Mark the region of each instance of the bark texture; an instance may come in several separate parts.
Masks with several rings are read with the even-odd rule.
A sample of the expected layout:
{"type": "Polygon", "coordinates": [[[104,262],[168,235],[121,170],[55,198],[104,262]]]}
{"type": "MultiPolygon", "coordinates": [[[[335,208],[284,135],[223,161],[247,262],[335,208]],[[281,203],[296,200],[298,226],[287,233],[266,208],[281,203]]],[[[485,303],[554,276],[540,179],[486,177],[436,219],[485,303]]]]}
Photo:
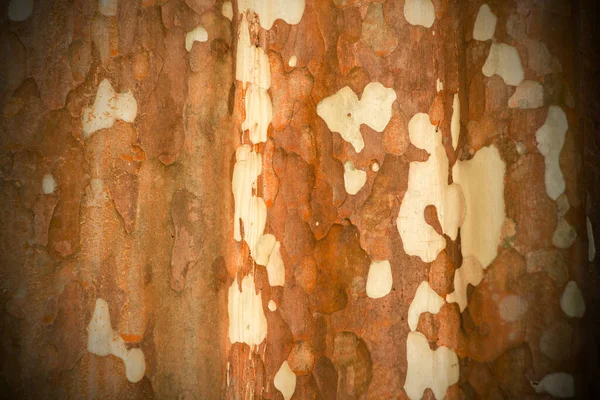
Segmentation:
{"type": "Polygon", "coordinates": [[[0,398],[213,399],[517,399],[592,398],[597,397],[598,281],[593,238],[600,226],[599,101],[598,5],[592,0],[253,0],[4,0],[0,9],[0,304],[0,398]]]}

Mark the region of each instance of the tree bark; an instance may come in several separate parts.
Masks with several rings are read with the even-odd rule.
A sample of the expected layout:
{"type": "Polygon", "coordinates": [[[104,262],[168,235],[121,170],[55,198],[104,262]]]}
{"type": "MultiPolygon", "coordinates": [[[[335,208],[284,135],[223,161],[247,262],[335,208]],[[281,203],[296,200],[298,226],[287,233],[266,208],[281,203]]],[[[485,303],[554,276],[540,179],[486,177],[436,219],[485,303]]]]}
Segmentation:
{"type": "Polygon", "coordinates": [[[8,398],[363,399],[533,399],[596,398],[598,289],[594,236],[600,226],[598,156],[598,31],[594,19],[599,6],[591,0],[464,1],[460,0],[6,0],[0,10],[0,46],[4,61],[0,67],[0,219],[1,393],[8,398]]]}

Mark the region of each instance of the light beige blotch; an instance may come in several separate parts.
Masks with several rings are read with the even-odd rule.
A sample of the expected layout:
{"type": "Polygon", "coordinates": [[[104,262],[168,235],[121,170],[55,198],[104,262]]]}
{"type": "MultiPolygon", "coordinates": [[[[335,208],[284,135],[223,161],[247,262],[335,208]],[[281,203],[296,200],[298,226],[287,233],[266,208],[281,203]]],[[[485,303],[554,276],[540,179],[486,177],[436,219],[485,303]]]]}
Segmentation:
{"type": "Polygon", "coordinates": [[[545,376],[537,383],[532,383],[534,390],[538,393],[547,393],[556,398],[571,398],[575,396],[575,386],[573,377],[569,374],[561,372],[552,373],[545,376]]]}
{"type": "Polygon", "coordinates": [[[418,332],[409,332],[407,339],[407,354],[408,368],[404,388],[407,395],[411,400],[418,400],[422,398],[425,389],[430,388],[437,399],[443,399],[448,388],[458,382],[459,376],[459,365],[457,355],[450,349],[444,346],[440,346],[434,351],[430,349],[429,344],[425,336],[418,332]]]}
{"type": "Polygon", "coordinates": [[[506,85],[517,86],[524,80],[524,73],[520,57],[517,49],[513,46],[501,43],[492,43],[488,56],[482,69],[482,73],[487,77],[491,77],[494,75],[499,75],[504,81],[506,85]]]}
{"type": "Polygon", "coordinates": [[[365,124],[377,132],[382,132],[390,121],[392,113],[392,105],[396,98],[396,92],[391,88],[387,88],[377,82],[371,82],[365,88],[360,100],[351,88],[346,86],[333,95],[321,100],[317,106],[317,113],[326,123],[330,131],[339,133],[345,141],[349,142],[357,153],[361,152],[364,147],[364,141],[360,129],[360,125],[365,124]]]}
{"type": "Polygon", "coordinates": [[[391,291],[393,284],[393,279],[391,270],[391,266],[388,260],[381,260],[372,262],[369,269],[366,286],[366,293],[368,297],[375,299],[381,298],[387,295],[391,291]]]}
{"type": "Polygon", "coordinates": [[[498,149],[492,145],[479,150],[471,160],[457,162],[453,168],[453,178],[455,183],[460,185],[465,202],[466,215],[460,227],[462,255],[466,258],[471,257],[475,258],[484,270],[496,258],[498,251],[498,246],[505,217],[504,188],[504,179],[506,167],[505,163],[501,158],[498,149]]]}
{"type": "Polygon", "coordinates": [[[490,7],[486,4],[482,4],[478,12],[475,22],[473,32],[473,39],[480,41],[485,41],[489,40],[493,38],[497,22],[497,16],[491,11],[490,7]]]}
{"type": "Polygon", "coordinates": [[[47,174],[43,177],[42,184],[42,190],[44,194],[50,194],[54,192],[56,188],[56,182],[54,178],[51,174],[47,174]]]}
{"type": "Polygon", "coordinates": [[[560,300],[560,304],[561,308],[566,315],[572,318],[581,318],[585,313],[586,308],[585,301],[581,292],[576,282],[574,281],[569,281],[566,286],[560,300]]]}
{"type": "Polygon", "coordinates": [[[281,392],[285,400],[291,399],[295,391],[297,379],[295,373],[291,369],[287,361],[284,361],[276,374],[274,378],[274,385],[277,390],[281,392]]]}
{"type": "Polygon", "coordinates": [[[191,31],[186,34],[185,43],[186,50],[189,52],[191,51],[194,42],[208,42],[208,34],[204,27],[200,26],[191,31]]]}
{"type": "Polygon", "coordinates": [[[232,21],[233,17],[233,9],[231,1],[227,1],[223,3],[221,11],[222,11],[223,16],[232,21]]]}
{"type": "Polygon", "coordinates": [[[266,30],[270,30],[275,20],[280,19],[291,25],[295,25],[300,22],[305,8],[305,0],[238,0],[238,10],[240,14],[252,10],[258,14],[261,27],[266,30]]]}
{"type": "Polygon", "coordinates": [[[565,190],[565,183],[560,166],[559,159],[565,139],[565,135],[568,129],[568,123],[565,112],[558,106],[549,106],[546,120],[536,133],[537,146],[540,153],[544,156],[545,164],[545,182],[547,194],[551,199],[556,200],[565,190]]]}
{"type": "Polygon", "coordinates": [[[124,122],[133,123],[137,114],[137,102],[130,90],[117,95],[108,79],[104,79],[98,86],[96,97],[93,105],[84,108],[82,114],[82,124],[83,136],[85,140],[93,133],[98,130],[112,127],[117,119],[124,122]]]}
{"type": "Polygon", "coordinates": [[[415,331],[417,328],[420,316],[423,313],[438,314],[444,303],[444,299],[440,296],[432,289],[427,281],[423,281],[419,286],[413,299],[409,307],[408,314],[408,324],[411,331],[415,331]]]}
{"type": "Polygon", "coordinates": [[[438,219],[444,233],[454,240],[456,236],[464,215],[464,200],[459,186],[455,184],[448,185],[448,176],[449,162],[442,141],[442,132],[431,124],[428,114],[418,113],[410,120],[408,128],[410,141],[418,148],[425,150],[429,153],[429,158],[423,162],[414,161],[410,163],[407,190],[401,204],[396,222],[398,230],[403,242],[404,250],[407,254],[419,256],[424,262],[430,262],[434,260],[442,249],[447,245],[444,237],[436,232],[434,228],[425,221],[424,214],[425,206],[432,205],[436,207],[438,219]]]}
{"type": "Polygon", "coordinates": [[[467,291],[468,285],[477,286],[483,278],[484,272],[479,262],[473,257],[463,258],[462,266],[455,271],[453,285],[454,283],[454,292],[448,294],[446,298],[447,302],[452,303],[458,303],[461,313],[467,307],[468,303],[467,291]]]}
{"type": "Polygon", "coordinates": [[[354,195],[360,191],[365,184],[367,179],[367,175],[366,172],[355,168],[352,161],[347,161],[344,165],[344,186],[347,193],[351,195],[354,195]]]}
{"type": "Polygon", "coordinates": [[[433,4],[431,0],[406,0],[404,6],[404,14],[405,18],[410,24],[415,25],[423,26],[429,29],[433,24],[435,20],[435,10],[433,4]]]}
{"type": "Polygon", "coordinates": [[[231,343],[239,342],[248,344],[250,346],[259,346],[267,336],[267,321],[264,313],[260,291],[257,294],[253,276],[248,274],[242,279],[240,291],[237,279],[234,280],[228,291],[228,309],[229,323],[228,336],[231,343]]]}

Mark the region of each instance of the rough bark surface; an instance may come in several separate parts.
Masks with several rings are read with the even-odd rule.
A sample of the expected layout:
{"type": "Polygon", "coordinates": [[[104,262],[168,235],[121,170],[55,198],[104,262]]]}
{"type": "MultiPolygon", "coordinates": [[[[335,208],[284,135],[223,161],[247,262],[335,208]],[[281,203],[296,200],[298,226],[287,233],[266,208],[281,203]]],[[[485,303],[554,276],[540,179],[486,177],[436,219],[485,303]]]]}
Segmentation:
{"type": "Polygon", "coordinates": [[[0,8],[0,132],[0,398],[215,399],[505,399],[596,398],[599,287],[593,234],[600,229],[599,116],[598,4],[590,0],[454,0],[4,0],[0,8]],[[424,181],[432,183],[424,192],[413,187],[424,181]],[[102,300],[109,306],[101,324],[102,300]]]}

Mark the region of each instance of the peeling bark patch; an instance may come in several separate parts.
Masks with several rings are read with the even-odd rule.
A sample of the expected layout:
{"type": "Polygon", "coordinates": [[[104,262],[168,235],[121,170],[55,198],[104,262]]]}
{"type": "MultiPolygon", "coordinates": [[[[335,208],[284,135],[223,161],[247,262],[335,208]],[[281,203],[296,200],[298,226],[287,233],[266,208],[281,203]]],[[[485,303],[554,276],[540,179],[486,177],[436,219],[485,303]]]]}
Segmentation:
{"type": "Polygon", "coordinates": [[[366,172],[355,168],[352,161],[347,161],[344,165],[344,185],[345,189],[348,194],[353,195],[357,194],[360,190],[365,184],[367,179],[367,175],[366,172]]]}
{"type": "Polygon", "coordinates": [[[504,179],[506,167],[504,162],[501,158],[498,150],[494,145],[479,150],[471,160],[458,162],[453,168],[453,179],[461,187],[465,202],[466,214],[460,227],[461,237],[461,249],[464,258],[472,257],[476,259],[484,270],[494,260],[498,253],[497,249],[501,238],[501,231],[505,218],[504,189],[504,179]]]}
{"type": "Polygon", "coordinates": [[[387,295],[391,291],[393,284],[393,279],[391,270],[391,266],[388,260],[384,260],[380,261],[375,261],[371,263],[367,278],[366,289],[366,293],[368,297],[375,299],[381,298],[387,295]]]}
{"type": "Polygon", "coordinates": [[[456,270],[453,281],[454,291],[446,296],[446,300],[450,303],[458,303],[460,311],[463,312],[468,305],[467,290],[468,285],[477,286],[483,278],[483,269],[477,260],[472,257],[464,258],[461,267],[456,270]]]}
{"type": "Polygon", "coordinates": [[[444,303],[444,299],[433,290],[427,281],[423,281],[419,286],[409,307],[408,314],[408,324],[411,331],[415,331],[418,325],[420,314],[425,313],[438,314],[444,303]]]}
{"type": "Polygon", "coordinates": [[[191,31],[186,34],[185,41],[185,46],[187,51],[190,52],[195,41],[196,42],[208,42],[208,34],[205,28],[199,25],[198,27],[191,31]]]}
{"type": "Polygon", "coordinates": [[[475,22],[473,30],[473,39],[480,41],[485,41],[489,40],[493,38],[497,22],[497,16],[491,11],[490,7],[486,4],[482,4],[479,9],[475,22]]]}
{"type": "Polygon", "coordinates": [[[82,115],[82,124],[83,134],[86,139],[93,133],[98,130],[112,127],[117,119],[126,122],[131,123],[135,120],[137,112],[137,102],[130,91],[120,94],[116,94],[108,79],[104,79],[99,85],[96,97],[93,106],[84,108],[82,115]]]}
{"type": "Polygon", "coordinates": [[[266,30],[270,30],[275,20],[280,19],[291,25],[296,25],[301,21],[305,7],[305,0],[238,0],[238,9],[240,14],[251,10],[259,14],[261,27],[266,30]]]}
{"type": "Polygon", "coordinates": [[[566,286],[560,300],[560,304],[561,308],[565,314],[569,317],[574,318],[582,318],[585,313],[586,308],[585,301],[581,292],[576,282],[570,281],[566,286]]]}
{"type": "Polygon", "coordinates": [[[549,106],[547,119],[536,133],[537,146],[540,153],[544,156],[545,166],[545,181],[547,194],[551,199],[556,200],[565,190],[565,181],[560,166],[559,160],[568,127],[568,123],[564,112],[559,106],[549,106]]]}
{"type": "Polygon", "coordinates": [[[445,398],[447,388],[452,385],[458,382],[459,376],[459,365],[457,355],[450,349],[441,345],[435,350],[431,350],[428,342],[425,336],[418,332],[409,332],[407,340],[407,352],[408,368],[404,388],[408,397],[412,400],[417,400],[422,398],[424,390],[430,387],[436,399],[441,399],[445,398]]]}
{"type": "Polygon", "coordinates": [[[453,111],[451,119],[451,127],[450,125],[451,132],[452,146],[454,150],[456,150],[458,143],[460,135],[460,125],[461,111],[460,100],[457,92],[453,97],[453,102],[452,109],[453,111]]]}
{"type": "Polygon", "coordinates": [[[537,383],[531,383],[537,393],[547,393],[558,398],[571,398],[575,396],[575,383],[573,377],[569,374],[561,372],[552,373],[545,376],[537,383]]]}
{"type": "Polygon", "coordinates": [[[222,12],[223,16],[232,21],[233,17],[233,7],[231,1],[225,1],[222,6],[222,12]]]}
{"type": "Polygon", "coordinates": [[[442,229],[451,239],[455,239],[462,217],[463,201],[460,187],[455,184],[448,185],[447,181],[449,166],[449,162],[442,141],[442,134],[435,126],[431,125],[428,114],[421,113],[415,115],[409,123],[409,134],[411,142],[418,148],[425,150],[430,154],[428,160],[423,162],[415,161],[410,163],[408,183],[408,188],[402,201],[396,223],[404,246],[404,250],[407,254],[419,256],[424,262],[430,262],[434,260],[442,249],[447,245],[444,237],[436,232],[434,228],[425,221],[425,208],[429,205],[435,206],[442,229]]]}
{"type": "Polygon", "coordinates": [[[296,386],[296,376],[290,367],[287,361],[284,361],[281,366],[274,378],[274,385],[277,390],[281,392],[285,400],[290,400],[295,392],[296,386]]]}
{"type": "MultiPolygon", "coordinates": [[[[244,237],[251,250],[253,250],[262,232],[257,236],[255,233],[259,231],[260,226],[264,226],[258,218],[262,216],[262,207],[257,197],[253,195],[253,189],[256,185],[257,179],[262,171],[262,159],[261,155],[251,150],[250,145],[242,145],[236,151],[236,163],[234,167],[232,186],[235,206],[234,225],[234,239],[241,242],[241,229],[243,223],[244,229],[244,237]],[[252,227],[254,226],[254,233],[252,227]]],[[[266,205],[264,208],[266,214],[266,205]]]]}
{"type": "Polygon", "coordinates": [[[237,280],[234,280],[228,292],[229,337],[230,343],[245,343],[250,346],[258,346],[263,342],[267,334],[267,320],[264,313],[260,292],[257,293],[253,275],[247,275],[242,279],[240,291],[237,280]]]}
{"type": "Polygon", "coordinates": [[[51,194],[55,191],[56,187],[56,182],[54,178],[51,174],[46,174],[43,179],[42,184],[42,189],[44,194],[51,194]]]}
{"type": "Polygon", "coordinates": [[[492,43],[488,56],[482,68],[482,73],[487,77],[491,77],[494,75],[499,75],[504,81],[506,85],[517,86],[524,80],[524,73],[519,54],[516,47],[501,43],[492,43]]]}
{"type": "Polygon", "coordinates": [[[267,90],[271,87],[271,75],[269,59],[263,48],[256,46],[251,42],[249,29],[249,25],[247,20],[248,16],[243,14],[238,30],[239,36],[237,45],[236,66],[236,79],[244,84],[251,83],[267,90]]]}
{"type": "Polygon", "coordinates": [[[266,90],[251,83],[245,95],[245,102],[246,118],[242,124],[242,131],[248,130],[250,141],[254,144],[262,143],[266,142],[268,129],[273,117],[273,108],[270,96],[266,90]]]}
{"type": "Polygon", "coordinates": [[[404,4],[404,15],[406,19],[410,24],[423,26],[426,28],[430,28],[433,24],[435,20],[435,10],[433,4],[431,0],[406,0],[404,4]]]}
{"type": "Polygon", "coordinates": [[[122,359],[125,365],[127,379],[131,382],[135,383],[141,380],[145,373],[146,367],[144,355],[143,351],[139,348],[127,349],[125,342],[117,332],[113,331],[110,319],[109,307],[107,302],[100,298],[96,300],[95,309],[88,327],[88,343],[87,348],[89,352],[101,356],[107,356],[111,354],[122,359]]]}
{"type": "Polygon", "coordinates": [[[383,132],[392,117],[392,105],[396,98],[396,94],[393,89],[384,87],[381,83],[373,82],[367,85],[360,100],[351,88],[347,86],[343,88],[335,94],[322,100],[317,106],[317,114],[324,120],[331,131],[339,133],[345,141],[350,142],[358,154],[364,149],[364,141],[360,129],[360,125],[365,124],[378,132],[383,132]]]}

